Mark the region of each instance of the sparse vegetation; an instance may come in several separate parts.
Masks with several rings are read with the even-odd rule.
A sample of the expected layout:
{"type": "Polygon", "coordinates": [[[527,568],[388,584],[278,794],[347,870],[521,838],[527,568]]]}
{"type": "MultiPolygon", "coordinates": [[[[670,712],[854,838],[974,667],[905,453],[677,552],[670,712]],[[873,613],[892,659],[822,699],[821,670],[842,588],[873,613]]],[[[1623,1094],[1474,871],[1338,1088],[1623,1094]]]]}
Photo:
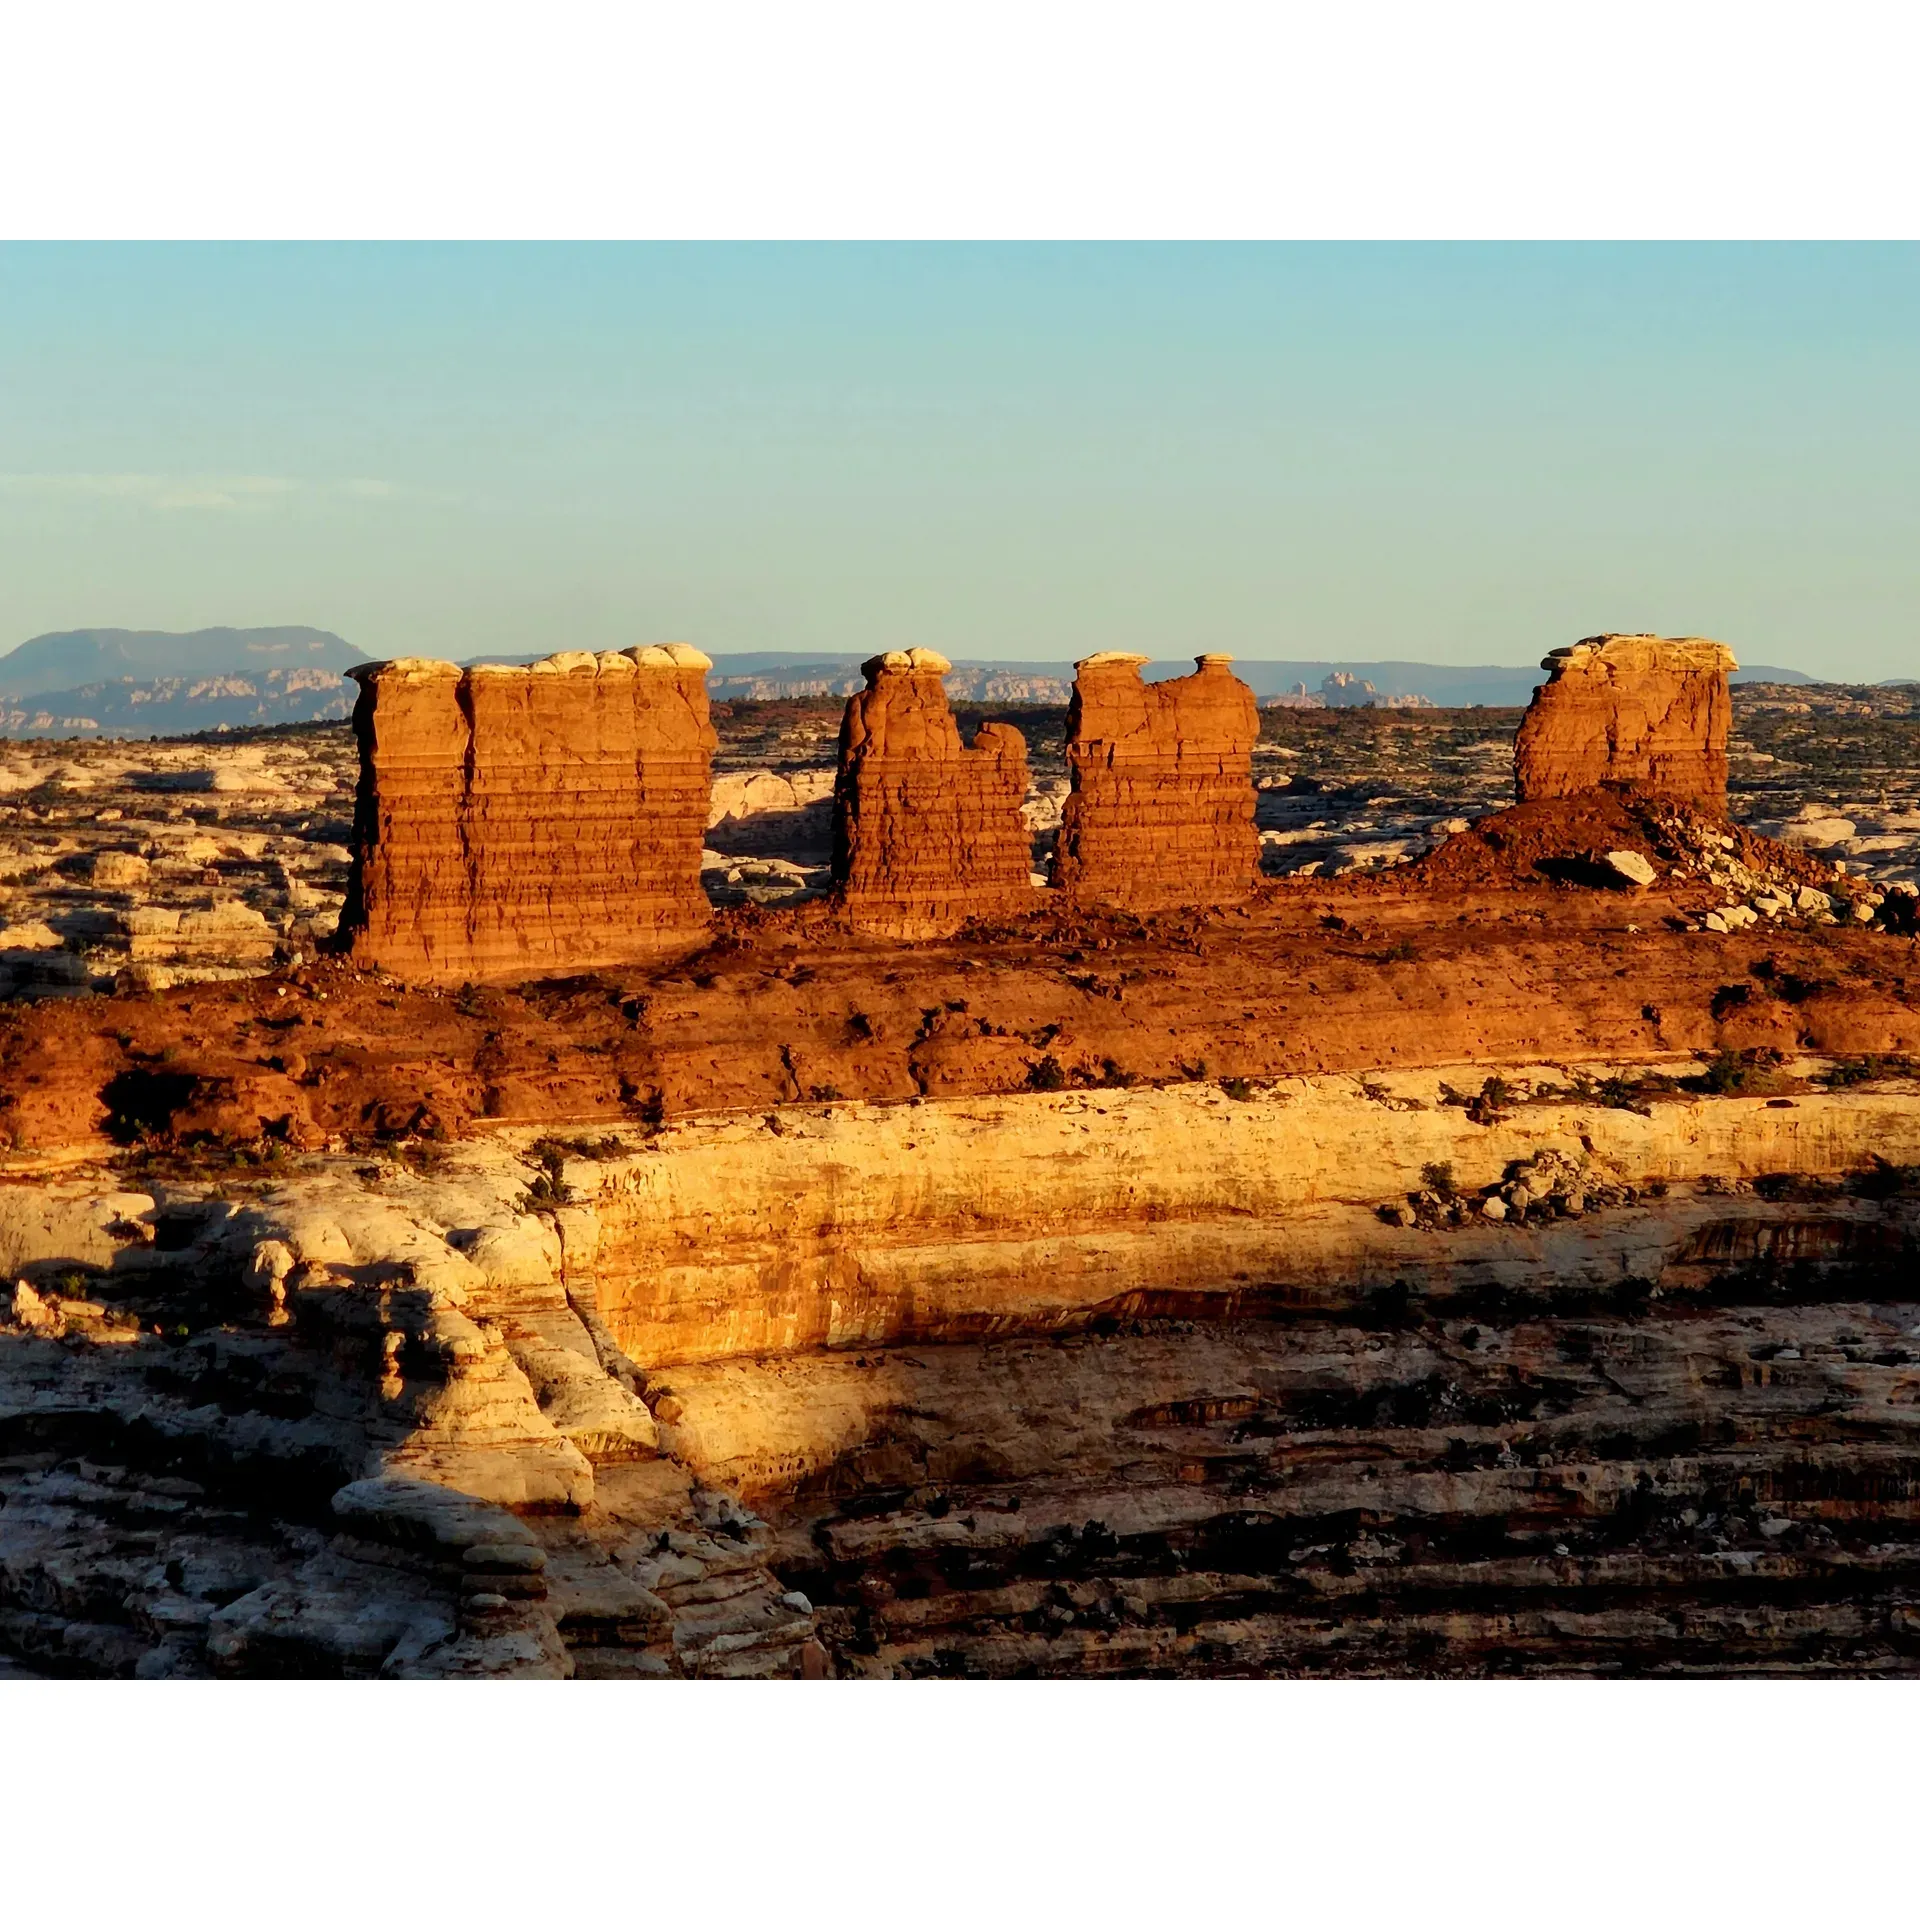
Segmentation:
{"type": "Polygon", "coordinates": [[[535,1142],[530,1151],[544,1168],[556,1173],[566,1158],[571,1157],[603,1162],[623,1157],[628,1149],[617,1135],[604,1134],[597,1137],[578,1136],[571,1138],[544,1136],[535,1142]]]}
{"type": "Polygon", "coordinates": [[[1506,1080],[1498,1076],[1487,1076],[1479,1093],[1465,1094],[1444,1082],[1440,1083],[1441,1104],[1463,1108],[1469,1120],[1481,1125],[1491,1125],[1506,1117],[1518,1099],[1516,1091],[1506,1080]]]}
{"type": "Polygon", "coordinates": [[[1904,1055],[1867,1055],[1836,1061],[1823,1077],[1822,1084],[1833,1091],[1880,1080],[1920,1076],[1920,1064],[1904,1055]]]}
{"type": "Polygon", "coordinates": [[[1053,1092],[1061,1090],[1066,1084],[1066,1074],[1059,1060],[1050,1053],[1039,1056],[1028,1064],[1028,1086],[1030,1090],[1041,1092],[1053,1092]]]}
{"type": "Polygon", "coordinates": [[[1780,1071],[1784,1056],[1776,1049],[1762,1048],[1735,1050],[1722,1048],[1707,1058],[1701,1073],[1682,1082],[1688,1089],[1718,1096],[1747,1096],[1774,1095],[1800,1084],[1780,1071]]]}

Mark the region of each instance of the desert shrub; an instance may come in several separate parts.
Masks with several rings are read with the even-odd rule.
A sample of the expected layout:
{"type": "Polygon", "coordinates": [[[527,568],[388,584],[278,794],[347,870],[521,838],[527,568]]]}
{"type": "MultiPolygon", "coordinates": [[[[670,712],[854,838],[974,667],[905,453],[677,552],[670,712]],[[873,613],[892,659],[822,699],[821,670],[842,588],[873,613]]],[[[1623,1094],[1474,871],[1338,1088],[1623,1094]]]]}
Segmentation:
{"type": "Polygon", "coordinates": [[[544,1136],[536,1141],[530,1151],[539,1163],[550,1173],[557,1173],[567,1158],[572,1157],[598,1162],[621,1158],[628,1150],[617,1135],[606,1134],[595,1138],[582,1136],[568,1139],[557,1136],[544,1136]]]}
{"type": "Polygon", "coordinates": [[[1766,1048],[1735,1050],[1722,1048],[1707,1058],[1701,1073],[1684,1083],[1693,1090],[1719,1096],[1751,1096],[1776,1093],[1786,1081],[1778,1070],[1784,1057],[1776,1049],[1766,1048]]]}
{"type": "Polygon", "coordinates": [[[1465,1109],[1468,1118],[1478,1124],[1491,1124],[1509,1111],[1518,1099],[1518,1092],[1500,1076],[1487,1076],[1478,1094],[1466,1094],[1444,1082],[1440,1083],[1441,1104],[1465,1109]]]}
{"type": "Polygon", "coordinates": [[[531,1181],[520,1203],[522,1212],[540,1211],[571,1204],[574,1196],[568,1184],[556,1174],[542,1172],[531,1181]]]}
{"type": "Polygon", "coordinates": [[[1867,1055],[1836,1061],[1824,1077],[1824,1086],[1835,1090],[1882,1079],[1908,1077],[1915,1072],[1915,1063],[1906,1057],[1897,1055],[1867,1055]]]}
{"type": "Polygon", "coordinates": [[[1028,1074],[1028,1085],[1030,1090],[1048,1092],[1060,1090],[1066,1084],[1066,1075],[1059,1060],[1050,1054],[1044,1054],[1029,1063],[1028,1074]]]}

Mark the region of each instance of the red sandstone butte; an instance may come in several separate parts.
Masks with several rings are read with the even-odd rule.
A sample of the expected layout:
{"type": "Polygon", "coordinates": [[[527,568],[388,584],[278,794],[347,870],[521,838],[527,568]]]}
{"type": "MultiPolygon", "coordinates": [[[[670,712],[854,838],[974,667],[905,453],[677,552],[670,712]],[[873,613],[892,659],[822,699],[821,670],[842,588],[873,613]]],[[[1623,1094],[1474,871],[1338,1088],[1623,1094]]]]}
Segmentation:
{"type": "Polygon", "coordinates": [[[1246,896],[1258,878],[1259,844],[1250,755],[1259,735],[1259,718],[1252,690],[1228,670],[1229,654],[1203,654],[1192,675],[1148,684],[1139,675],[1147,656],[1107,651],[1079,662],[1068,718],[1066,750],[1071,782],[1051,877],[1054,885],[1079,898],[1142,912],[1229,903],[1246,896]]]}
{"type": "Polygon", "coordinates": [[[841,731],[835,803],[833,875],[841,907],[856,927],[904,938],[936,933],[974,916],[991,918],[1024,911],[1032,904],[1030,839],[1021,811],[1027,788],[1026,742],[1014,726],[987,723],[964,748],[941,681],[951,663],[929,649],[880,654],[862,665],[868,686],[848,702],[841,731]]]}
{"type": "Polygon", "coordinates": [[[1634,786],[1724,810],[1728,770],[1727,745],[1732,718],[1728,674],[1738,664],[1728,647],[1699,638],[1667,640],[1648,635],[1603,635],[1554,652],[1541,663],[1552,677],[1535,691],[1515,741],[1515,774],[1520,800],[1554,799],[1599,786],[1634,786]]]}
{"type": "Polygon", "coordinates": [[[699,877],[715,735],[709,722],[703,653],[677,645],[605,653],[563,652],[527,667],[473,666],[409,658],[351,669],[361,688],[353,720],[362,758],[354,828],[354,865],[341,925],[352,956],[421,982],[507,980],[626,963],[698,944],[711,915],[699,877]]]}

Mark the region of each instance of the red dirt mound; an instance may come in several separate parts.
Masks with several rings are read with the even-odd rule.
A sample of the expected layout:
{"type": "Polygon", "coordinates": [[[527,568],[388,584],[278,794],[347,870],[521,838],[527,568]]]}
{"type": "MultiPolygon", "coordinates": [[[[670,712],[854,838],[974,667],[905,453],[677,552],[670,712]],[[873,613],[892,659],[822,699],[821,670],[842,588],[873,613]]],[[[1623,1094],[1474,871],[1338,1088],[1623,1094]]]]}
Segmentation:
{"type": "Polygon", "coordinates": [[[1739,860],[1755,873],[1790,886],[1832,887],[1839,877],[1828,863],[1726,822],[1708,810],[1677,800],[1637,792],[1594,788],[1564,798],[1528,801],[1480,819],[1405,869],[1407,882],[1422,886],[1497,889],[1559,880],[1600,884],[1599,857],[1610,851],[1633,851],[1651,860],[1664,878],[1692,877],[1706,852],[1717,851],[1739,860]]]}

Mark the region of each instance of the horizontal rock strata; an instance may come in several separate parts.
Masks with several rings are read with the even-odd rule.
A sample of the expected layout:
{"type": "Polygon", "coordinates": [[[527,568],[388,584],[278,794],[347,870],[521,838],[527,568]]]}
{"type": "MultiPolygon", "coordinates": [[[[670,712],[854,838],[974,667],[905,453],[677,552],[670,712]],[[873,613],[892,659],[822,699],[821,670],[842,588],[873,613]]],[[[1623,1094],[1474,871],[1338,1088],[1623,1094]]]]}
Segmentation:
{"type": "Polygon", "coordinates": [[[1067,754],[1071,782],[1052,873],[1052,883],[1085,900],[1145,911],[1227,903],[1247,895],[1259,874],[1250,755],[1260,732],[1254,693],[1227,669],[1231,655],[1199,655],[1194,675],[1147,684],[1140,677],[1147,656],[1104,652],[1079,663],[1068,717],[1067,754]]]}
{"type": "Polygon", "coordinates": [[[1557,798],[1597,786],[1635,786],[1724,809],[1732,709],[1727,675],[1737,664],[1729,648],[1706,639],[1665,640],[1646,635],[1606,635],[1555,651],[1541,663],[1551,678],[1535,691],[1515,743],[1515,775],[1521,800],[1557,798]]]}
{"type": "Polygon", "coordinates": [[[767,1527],[658,1452],[654,1421],[596,1311],[589,1266],[594,1221],[578,1208],[525,1212],[534,1175],[510,1154],[476,1150],[427,1183],[383,1167],[353,1173],[320,1159],[241,1204],[201,1185],[142,1195],[80,1184],[0,1191],[0,1653],[52,1674],[238,1677],[753,1676],[803,1672],[812,1624],[767,1571],[767,1527]]]}
{"type": "Polygon", "coordinates": [[[986,724],[964,748],[941,681],[950,664],[939,654],[918,648],[880,655],[864,663],[867,687],[848,702],[841,733],[834,821],[834,879],[841,906],[855,926],[900,937],[938,933],[972,917],[991,918],[1025,910],[1031,899],[1029,839],[1021,813],[1028,783],[1025,743],[1017,728],[986,724]]]}
{"type": "Polygon", "coordinates": [[[806,1595],[836,1671],[851,1676],[1910,1674],[1920,1671],[1920,1555],[1911,1543],[1920,1473],[1910,1422],[1919,1363],[1913,1282],[1896,1257],[1822,1265],[1785,1248],[1780,1258],[1719,1266],[1706,1293],[1428,1301],[1390,1285],[1347,1314],[1285,1311],[1199,1322],[1171,1312],[1058,1337],[691,1369],[671,1377],[689,1426],[758,1463],[765,1442],[821,1463],[801,1486],[755,1503],[774,1523],[779,1577],[806,1595]]]}
{"type": "Polygon", "coordinates": [[[699,877],[714,743],[705,690],[706,656],[680,646],[598,654],[562,653],[523,669],[408,659],[353,670],[362,688],[353,721],[362,752],[352,879],[341,926],[355,958],[418,981],[503,980],[627,962],[696,943],[710,915],[699,877]]]}
{"type": "Polygon", "coordinates": [[[1904,1545],[1916,1507],[1915,1189],[1886,1164],[1920,1154],[1920,1092],[1819,1092],[1622,1109],[1511,1061],[1504,1082],[1534,1095],[1495,1123],[1452,1105],[1433,1076],[1077,1096],[698,1123],[619,1151],[553,1155],[537,1137],[459,1148],[430,1174],[310,1157],[238,1199],[204,1183],[139,1194],[85,1172],[4,1194],[0,1315],[0,1652],[37,1672],[169,1675],[584,1675],[1920,1671],[1920,1565],[1904,1545]],[[690,1326],[657,1294],[636,1328],[633,1264],[672,1287],[691,1242],[703,1257],[705,1336],[681,1359],[646,1343],[648,1325],[690,1326]]]}
{"type": "Polygon", "coordinates": [[[1886,1160],[1920,1165],[1920,1093],[1797,1095],[1790,1106],[1758,1097],[1679,1100],[1640,1112],[1605,1105],[1598,1094],[1529,1100],[1490,1126],[1444,1096],[1444,1076],[1409,1075],[1295,1080],[1235,1095],[1204,1086],[837,1108],[783,1119],[778,1137],[755,1119],[686,1122],[655,1150],[623,1163],[568,1168],[600,1221],[595,1273],[601,1308],[623,1349],[643,1368],[830,1346],[981,1339],[1018,1326],[1064,1328],[1119,1310],[1117,1301],[1279,1289],[1294,1297],[1334,1299],[1366,1288],[1386,1266],[1432,1270],[1432,1288],[1496,1283],[1520,1294],[1549,1288],[1583,1265],[1654,1276],[1705,1215],[1609,1212],[1553,1250],[1500,1220],[1474,1218],[1446,1236],[1409,1235],[1374,1212],[1423,1185],[1423,1167],[1444,1164],[1466,1194],[1500,1182],[1509,1166],[1559,1154],[1619,1187],[1778,1174],[1842,1176],[1886,1160]]]}

